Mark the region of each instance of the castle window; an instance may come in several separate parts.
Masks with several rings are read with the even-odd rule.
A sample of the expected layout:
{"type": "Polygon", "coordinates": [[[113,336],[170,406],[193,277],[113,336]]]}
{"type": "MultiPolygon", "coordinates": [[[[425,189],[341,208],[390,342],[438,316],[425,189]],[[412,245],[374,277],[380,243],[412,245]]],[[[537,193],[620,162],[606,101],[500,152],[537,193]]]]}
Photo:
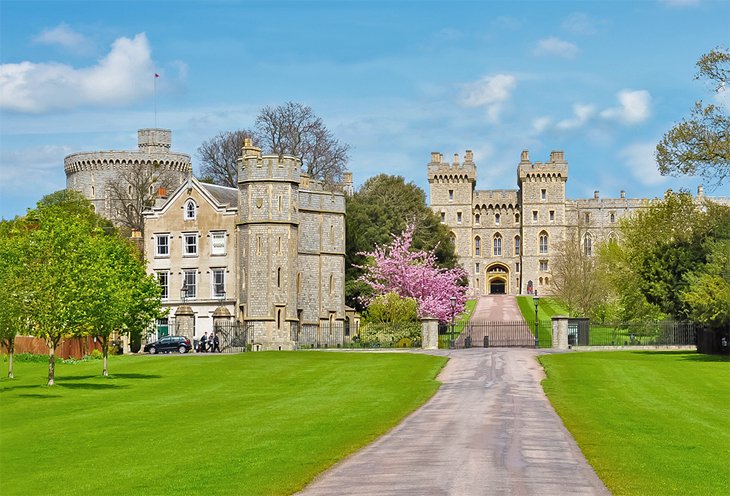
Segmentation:
{"type": "Polygon", "coordinates": [[[516,235],[514,239],[514,254],[515,256],[519,256],[520,254],[520,242],[521,240],[519,235],[516,235]]]}
{"type": "Polygon", "coordinates": [[[495,216],[495,225],[500,225],[500,221],[501,217],[499,213],[496,213],[495,216]]]}
{"type": "Polygon", "coordinates": [[[281,286],[281,267],[277,268],[277,288],[280,288],[281,286]]]}
{"type": "Polygon", "coordinates": [[[450,239],[450,241],[455,250],[456,250],[456,237],[454,233],[452,232],[449,237],[450,239]]]}
{"type": "Polygon", "coordinates": [[[548,270],[548,260],[540,260],[539,263],[539,270],[542,272],[547,272],[548,270]]]}
{"type": "Polygon", "coordinates": [[[330,232],[329,236],[330,240],[330,244],[334,244],[335,242],[335,232],[334,225],[331,225],[330,228],[330,232]]]}
{"type": "Polygon", "coordinates": [[[132,185],[128,185],[128,194],[131,198],[132,194],[132,185]]]}
{"type": "Polygon", "coordinates": [[[462,214],[461,212],[457,212],[457,224],[462,224],[462,214]]]}
{"type": "Polygon", "coordinates": [[[515,215],[515,224],[519,224],[520,220],[520,215],[521,214],[517,213],[515,215]]]}
{"type": "Polygon", "coordinates": [[[554,210],[550,210],[549,213],[549,218],[550,222],[554,222],[555,218],[555,212],[554,210]]]}
{"type": "Polygon", "coordinates": [[[587,225],[590,221],[590,215],[589,213],[585,213],[584,216],[584,221],[587,225]]]}
{"type": "Polygon", "coordinates": [[[480,237],[477,236],[475,239],[474,246],[475,256],[481,256],[481,241],[480,237]]]}
{"type": "Polygon", "coordinates": [[[156,243],[156,247],[155,256],[160,257],[167,257],[170,255],[169,244],[169,234],[156,234],[155,237],[156,243]]]}
{"type": "Polygon", "coordinates": [[[608,235],[609,244],[614,243],[612,244],[617,244],[618,242],[618,238],[616,234],[612,232],[608,235]]]}
{"type": "Polygon", "coordinates": [[[281,329],[281,325],[282,309],[278,308],[280,309],[277,309],[277,329],[281,329]]]}
{"type": "Polygon", "coordinates": [[[262,253],[262,242],[261,237],[259,234],[257,237],[256,249],[256,253],[259,257],[262,253]]]}
{"type": "Polygon", "coordinates": [[[162,290],[161,299],[166,300],[169,298],[169,271],[160,271],[156,273],[158,282],[162,290]]]}
{"type": "Polygon", "coordinates": [[[494,235],[493,242],[493,255],[496,256],[501,256],[502,254],[502,238],[501,234],[498,233],[494,235]]]}
{"type": "Polygon", "coordinates": [[[537,222],[538,218],[538,212],[537,210],[533,210],[532,213],[532,220],[533,222],[537,222]]]}
{"type": "Polygon", "coordinates": [[[191,199],[186,202],[184,209],[184,219],[187,220],[194,220],[196,217],[196,207],[195,202],[191,199]]]}
{"type": "Polygon", "coordinates": [[[480,224],[480,214],[476,213],[478,214],[475,214],[475,224],[478,225],[480,224]]]}
{"type": "Polygon", "coordinates": [[[548,252],[548,234],[544,231],[540,233],[539,238],[539,253],[542,254],[547,254],[548,252]]]}
{"type": "Polygon", "coordinates": [[[546,200],[547,192],[547,190],[545,189],[541,189],[541,200],[546,200]]]}
{"type": "Polygon", "coordinates": [[[480,264],[478,261],[475,265],[475,273],[477,273],[477,275],[480,271],[480,264]]]}
{"type": "Polygon", "coordinates": [[[515,265],[515,271],[519,273],[520,271],[520,264],[518,261],[515,265]]]}
{"type": "Polygon", "coordinates": [[[93,186],[91,186],[91,197],[94,198],[95,198],[95,187],[93,186]]]}
{"type": "Polygon", "coordinates": [[[613,223],[615,222],[615,214],[616,213],[612,212],[610,214],[610,222],[613,223]]]}
{"type": "Polygon", "coordinates": [[[543,277],[540,277],[539,280],[539,284],[542,285],[543,283],[543,277]]]}
{"type": "Polygon", "coordinates": [[[221,268],[212,269],[212,298],[221,298],[225,296],[225,269],[221,268]]]}
{"type": "Polygon", "coordinates": [[[445,223],[446,221],[445,216],[445,212],[441,212],[440,214],[441,218],[441,223],[445,223]]]}
{"type": "Polygon", "coordinates": [[[584,255],[587,256],[592,256],[592,237],[590,233],[586,233],[584,237],[583,243],[584,247],[584,255]]]}
{"type": "Polygon", "coordinates": [[[277,242],[277,252],[278,254],[282,254],[282,242],[281,237],[278,237],[277,242]]]}
{"type": "Polygon", "coordinates": [[[283,198],[284,197],[280,196],[278,198],[278,210],[281,212],[283,208],[283,198]]]}
{"type": "Polygon", "coordinates": [[[226,255],[226,232],[212,232],[211,235],[211,255],[226,255]]]}
{"type": "Polygon", "coordinates": [[[198,256],[198,237],[197,233],[183,233],[183,256],[198,256]]]}
{"type": "Polygon", "coordinates": [[[301,290],[301,272],[299,272],[298,274],[297,272],[296,283],[296,288],[297,294],[300,294],[301,290]]]}
{"type": "Polygon", "coordinates": [[[549,277],[545,277],[545,284],[547,285],[551,284],[550,283],[549,277]]]}
{"type": "Polygon", "coordinates": [[[449,190],[449,202],[453,202],[454,198],[454,190],[450,189],[452,190],[449,190]]]}
{"type": "Polygon", "coordinates": [[[195,299],[197,296],[197,270],[185,270],[184,273],[184,286],[186,293],[186,299],[195,299]]]}
{"type": "Polygon", "coordinates": [[[334,293],[334,276],[332,273],[329,278],[329,293],[332,294],[334,293]]]}

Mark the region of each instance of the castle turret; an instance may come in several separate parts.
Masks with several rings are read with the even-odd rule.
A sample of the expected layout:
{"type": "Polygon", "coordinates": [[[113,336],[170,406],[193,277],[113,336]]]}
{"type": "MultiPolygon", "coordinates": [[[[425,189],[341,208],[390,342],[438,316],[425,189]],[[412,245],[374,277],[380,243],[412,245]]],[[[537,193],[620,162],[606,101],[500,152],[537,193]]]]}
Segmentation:
{"type": "Polygon", "coordinates": [[[253,345],[259,349],[293,349],[292,328],[297,323],[297,245],[299,224],[297,200],[299,191],[301,162],[293,156],[265,155],[246,138],[239,161],[238,185],[239,193],[239,243],[240,283],[239,304],[245,320],[253,325],[253,345]]]}

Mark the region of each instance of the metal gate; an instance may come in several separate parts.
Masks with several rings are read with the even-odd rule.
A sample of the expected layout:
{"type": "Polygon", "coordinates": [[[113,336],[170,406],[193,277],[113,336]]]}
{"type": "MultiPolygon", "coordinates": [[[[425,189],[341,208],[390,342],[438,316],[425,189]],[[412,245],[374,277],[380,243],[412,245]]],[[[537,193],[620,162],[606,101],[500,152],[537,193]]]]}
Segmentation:
{"type": "MultiPolygon", "coordinates": [[[[468,323],[455,339],[455,348],[459,349],[475,347],[521,347],[534,348],[536,344],[534,332],[535,328],[534,323],[522,321],[497,321],[493,322],[468,323]]],[[[548,321],[539,323],[539,333],[551,333],[551,323],[548,321]]]]}
{"type": "Polygon", "coordinates": [[[214,331],[218,337],[219,341],[220,352],[225,353],[238,353],[247,351],[247,346],[252,330],[252,325],[233,321],[227,322],[217,322],[214,326],[214,331]]]}

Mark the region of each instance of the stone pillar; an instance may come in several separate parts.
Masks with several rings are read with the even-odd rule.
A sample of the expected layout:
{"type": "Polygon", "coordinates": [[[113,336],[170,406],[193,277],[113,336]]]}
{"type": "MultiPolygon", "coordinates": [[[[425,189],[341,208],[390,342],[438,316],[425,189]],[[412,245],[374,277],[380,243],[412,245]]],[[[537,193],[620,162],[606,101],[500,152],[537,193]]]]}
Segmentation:
{"type": "Polygon", "coordinates": [[[438,319],[430,317],[421,318],[422,328],[422,349],[426,349],[431,350],[438,349],[438,319]]]}
{"type": "Polygon", "coordinates": [[[174,334],[180,336],[184,336],[190,339],[191,346],[193,347],[191,351],[195,351],[194,336],[194,328],[195,316],[191,307],[187,305],[180,305],[175,312],[175,327],[174,334]]]}
{"type": "Polygon", "coordinates": [[[220,306],[215,309],[212,315],[213,323],[213,328],[216,329],[218,325],[226,326],[227,323],[230,322],[232,316],[229,310],[226,307],[220,306]]]}
{"type": "Polygon", "coordinates": [[[552,316],[552,348],[559,350],[569,350],[568,341],[568,316],[552,316]]]}

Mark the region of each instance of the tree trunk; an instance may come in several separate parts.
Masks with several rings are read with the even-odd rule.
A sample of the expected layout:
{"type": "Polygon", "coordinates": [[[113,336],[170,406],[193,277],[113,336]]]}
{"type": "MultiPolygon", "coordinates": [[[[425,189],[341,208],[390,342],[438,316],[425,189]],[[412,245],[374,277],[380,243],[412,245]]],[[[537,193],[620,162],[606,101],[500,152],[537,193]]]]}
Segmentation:
{"type": "Polygon", "coordinates": [[[101,336],[102,349],[103,355],[103,376],[108,378],[108,351],[109,343],[108,336],[101,336]]]}
{"type": "Polygon", "coordinates": [[[9,363],[8,368],[8,378],[14,378],[13,366],[14,354],[14,337],[13,337],[9,339],[8,354],[9,363]]]}
{"type": "Polygon", "coordinates": [[[49,359],[48,382],[47,386],[54,386],[55,368],[55,354],[56,342],[52,341],[48,341],[49,353],[49,359]]]}

